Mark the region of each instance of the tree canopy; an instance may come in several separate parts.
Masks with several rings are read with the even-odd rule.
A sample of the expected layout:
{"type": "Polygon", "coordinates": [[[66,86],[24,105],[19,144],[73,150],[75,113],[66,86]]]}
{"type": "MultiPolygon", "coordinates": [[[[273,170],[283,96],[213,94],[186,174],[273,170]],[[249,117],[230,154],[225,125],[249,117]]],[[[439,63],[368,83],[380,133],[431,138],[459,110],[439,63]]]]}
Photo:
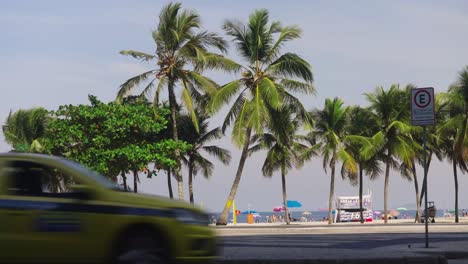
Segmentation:
{"type": "Polygon", "coordinates": [[[166,109],[157,109],[158,115],[154,115],[151,107],[145,102],[137,102],[123,104],[111,103],[103,103],[93,96],[89,96],[90,105],[61,105],[58,110],[51,113],[53,117],[48,127],[45,142],[46,149],[52,154],[63,156],[79,162],[101,173],[113,178],[121,172],[140,170],[146,172],[150,176],[157,172],[148,168],[149,164],[154,163],[156,169],[163,167],[173,167],[177,164],[174,158],[174,149],[178,148],[184,153],[191,145],[162,137],[162,132],[166,127],[168,122],[166,118],[170,111],[166,109]]]}

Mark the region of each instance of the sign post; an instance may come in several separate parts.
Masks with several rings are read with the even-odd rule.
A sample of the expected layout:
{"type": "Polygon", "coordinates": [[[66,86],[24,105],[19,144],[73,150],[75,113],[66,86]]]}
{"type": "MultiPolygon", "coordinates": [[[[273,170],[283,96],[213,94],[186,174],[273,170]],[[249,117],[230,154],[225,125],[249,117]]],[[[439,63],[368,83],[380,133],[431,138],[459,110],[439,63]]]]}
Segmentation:
{"type": "Polygon", "coordinates": [[[423,126],[423,156],[424,176],[424,180],[423,184],[425,187],[424,191],[425,193],[425,247],[428,248],[429,246],[428,229],[428,212],[427,171],[426,144],[426,126],[433,125],[435,124],[435,106],[434,88],[430,87],[428,88],[415,88],[411,89],[411,124],[415,126],[423,126]]]}

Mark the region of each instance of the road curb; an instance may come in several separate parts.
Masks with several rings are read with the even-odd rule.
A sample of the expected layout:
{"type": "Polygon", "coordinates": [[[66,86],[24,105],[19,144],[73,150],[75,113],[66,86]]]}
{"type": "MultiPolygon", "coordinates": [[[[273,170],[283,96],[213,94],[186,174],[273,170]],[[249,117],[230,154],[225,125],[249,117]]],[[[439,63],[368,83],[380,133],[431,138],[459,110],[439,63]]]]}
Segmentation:
{"type": "Polygon", "coordinates": [[[434,252],[426,251],[414,251],[415,253],[428,255],[437,256],[442,256],[449,260],[452,259],[468,259],[468,252],[464,251],[432,251],[434,252]]]}
{"type": "Polygon", "coordinates": [[[446,258],[442,256],[420,256],[415,257],[409,257],[387,258],[365,258],[343,259],[220,259],[215,261],[215,264],[446,264],[448,263],[446,258]]]}

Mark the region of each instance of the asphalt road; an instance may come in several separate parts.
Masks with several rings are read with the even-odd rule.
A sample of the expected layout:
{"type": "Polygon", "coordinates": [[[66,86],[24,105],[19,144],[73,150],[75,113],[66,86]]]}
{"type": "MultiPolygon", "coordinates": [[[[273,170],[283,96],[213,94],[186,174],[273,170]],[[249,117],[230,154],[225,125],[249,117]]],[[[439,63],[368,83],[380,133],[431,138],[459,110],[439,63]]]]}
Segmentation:
{"type": "Polygon", "coordinates": [[[425,238],[424,233],[369,233],[347,234],[302,234],[298,233],[290,234],[256,234],[254,231],[252,235],[244,234],[237,236],[232,233],[226,236],[221,236],[220,244],[222,249],[221,255],[223,259],[319,259],[327,260],[332,259],[371,258],[384,258],[425,256],[438,254],[443,255],[448,259],[454,259],[454,263],[468,263],[468,232],[459,233],[455,232],[445,233],[431,233],[429,242],[430,247],[425,249],[425,238]]]}

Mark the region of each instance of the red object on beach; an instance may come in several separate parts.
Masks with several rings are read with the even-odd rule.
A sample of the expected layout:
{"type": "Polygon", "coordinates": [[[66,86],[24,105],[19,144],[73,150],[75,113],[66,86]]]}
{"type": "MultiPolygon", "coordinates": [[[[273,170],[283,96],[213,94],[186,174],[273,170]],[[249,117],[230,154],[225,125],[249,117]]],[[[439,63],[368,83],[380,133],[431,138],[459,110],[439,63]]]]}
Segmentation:
{"type": "Polygon", "coordinates": [[[274,207],[273,210],[275,212],[280,212],[285,211],[285,207],[281,207],[283,206],[279,207],[274,207]]]}

